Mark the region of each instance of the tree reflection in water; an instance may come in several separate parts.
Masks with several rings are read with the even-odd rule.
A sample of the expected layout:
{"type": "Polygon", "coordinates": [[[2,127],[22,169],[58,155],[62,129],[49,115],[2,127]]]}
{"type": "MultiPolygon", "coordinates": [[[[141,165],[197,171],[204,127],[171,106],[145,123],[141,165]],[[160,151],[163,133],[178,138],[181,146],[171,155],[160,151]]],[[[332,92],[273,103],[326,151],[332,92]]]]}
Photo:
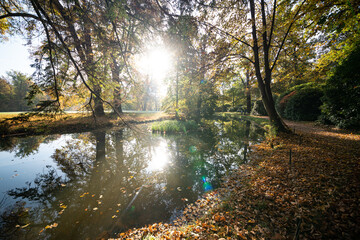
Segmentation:
{"type": "Polygon", "coordinates": [[[62,172],[58,174],[54,168],[49,166],[47,172],[37,176],[35,180],[24,187],[9,190],[7,194],[17,199],[23,199],[34,207],[25,208],[25,203],[19,203],[1,214],[1,232],[8,235],[0,237],[5,238],[31,237],[57,239],[74,239],[95,238],[93,236],[112,237],[118,232],[131,228],[160,221],[169,221],[176,218],[186,204],[199,198],[205,191],[218,186],[220,178],[227,174],[241,163],[247,162],[247,153],[251,142],[261,136],[257,130],[247,122],[219,122],[209,121],[206,131],[198,134],[161,136],[148,133],[136,134],[130,129],[122,129],[114,131],[98,131],[91,133],[76,134],[64,147],[55,150],[52,158],[62,172]],[[13,215],[22,217],[16,220],[13,215]]]}
{"type": "Polygon", "coordinates": [[[27,157],[35,152],[37,152],[41,143],[45,143],[50,142],[61,136],[59,135],[51,135],[47,136],[34,136],[23,138],[12,138],[8,137],[0,141],[0,151],[2,151],[15,152],[15,156],[20,158],[24,158],[27,157]]]}

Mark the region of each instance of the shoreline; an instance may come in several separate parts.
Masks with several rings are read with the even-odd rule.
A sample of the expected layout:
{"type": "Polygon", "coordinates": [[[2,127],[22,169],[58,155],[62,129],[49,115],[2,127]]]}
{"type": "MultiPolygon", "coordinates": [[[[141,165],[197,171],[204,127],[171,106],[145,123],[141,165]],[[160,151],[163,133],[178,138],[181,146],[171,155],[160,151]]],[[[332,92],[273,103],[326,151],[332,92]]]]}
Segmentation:
{"type": "Polygon", "coordinates": [[[265,141],[254,146],[250,155],[252,160],[247,164],[243,165],[227,179],[223,183],[221,188],[207,194],[196,202],[186,207],[181,218],[173,224],[157,223],[137,229],[131,229],[118,235],[118,239],[179,239],[183,238],[194,239],[331,239],[339,238],[346,239],[353,239],[360,235],[360,214],[358,210],[360,195],[360,135],[317,126],[313,123],[301,123],[288,121],[289,127],[297,129],[295,134],[281,134],[273,139],[273,147],[265,141]],[[292,158],[289,162],[289,154],[292,149],[292,158]]]}
{"type": "Polygon", "coordinates": [[[22,137],[47,134],[56,134],[75,133],[91,131],[104,128],[118,127],[122,127],[127,125],[149,123],[151,122],[172,119],[172,115],[160,112],[156,113],[151,112],[147,113],[142,112],[138,113],[131,112],[133,113],[124,113],[121,117],[111,114],[107,114],[103,117],[97,118],[96,123],[93,117],[87,114],[77,113],[64,114],[55,117],[45,116],[37,116],[31,117],[26,121],[6,119],[7,118],[0,118],[0,138],[15,137],[22,137]]]}

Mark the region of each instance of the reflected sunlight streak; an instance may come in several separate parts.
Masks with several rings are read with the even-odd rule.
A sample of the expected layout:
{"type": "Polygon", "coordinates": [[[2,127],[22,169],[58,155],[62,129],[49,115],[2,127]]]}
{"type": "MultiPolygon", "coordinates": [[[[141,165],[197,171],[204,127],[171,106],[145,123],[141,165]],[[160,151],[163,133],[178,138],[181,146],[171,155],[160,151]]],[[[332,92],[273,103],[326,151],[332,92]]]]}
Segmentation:
{"type": "Polygon", "coordinates": [[[167,144],[165,140],[161,141],[163,142],[160,142],[159,146],[155,147],[151,152],[152,158],[148,165],[148,170],[153,171],[159,171],[163,170],[165,166],[169,164],[170,160],[169,151],[167,147],[167,144]]]}

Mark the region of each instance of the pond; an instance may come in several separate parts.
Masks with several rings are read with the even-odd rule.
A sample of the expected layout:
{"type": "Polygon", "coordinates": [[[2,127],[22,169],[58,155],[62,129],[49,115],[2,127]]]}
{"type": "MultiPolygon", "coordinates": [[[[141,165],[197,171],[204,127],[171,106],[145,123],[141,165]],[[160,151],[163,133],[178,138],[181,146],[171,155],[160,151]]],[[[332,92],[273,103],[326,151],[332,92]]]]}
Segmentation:
{"type": "Polygon", "coordinates": [[[217,188],[222,178],[248,160],[247,156],[251,145],[261,141],[263,132],[249,122],[241,121],[222,121],[208,120],[200,132],[195,133],[168,135],[153,134],[148,129],[149,125],[141,125],[134,128],[112,129],[83,133],[0,139],[0,239],[94,239],[102,236],[115,237],[118,233],[134,227],[139,227],[156,222],[170,222],[180,215],[186,204],[194,202],[207,191],[217,188]]]}

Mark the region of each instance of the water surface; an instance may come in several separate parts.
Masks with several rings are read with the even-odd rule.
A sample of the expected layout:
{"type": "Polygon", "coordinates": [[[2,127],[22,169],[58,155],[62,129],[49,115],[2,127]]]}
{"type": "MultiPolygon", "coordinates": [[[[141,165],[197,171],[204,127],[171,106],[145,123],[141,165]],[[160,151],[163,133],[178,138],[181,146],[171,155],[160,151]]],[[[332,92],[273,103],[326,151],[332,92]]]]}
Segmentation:
{"type": "Polygon", "coordinates": [[[226,121],[207,121],[206,127],[197,133],[179,134],[166,136],[149,133],[146,124],[135,129],[122,129],[73,134],[38,136],[23,138],[0,139],[0,239],[95,239],[99,237],[115,237],[118,232],[156,222],[170,222],[178,216],[186,204],[196,201],[205,192],[218,187],[221,179],[242,164],[248,161],[247,156],[251,145],[261,140],[263,133],[248,122],[226,121]]]}

